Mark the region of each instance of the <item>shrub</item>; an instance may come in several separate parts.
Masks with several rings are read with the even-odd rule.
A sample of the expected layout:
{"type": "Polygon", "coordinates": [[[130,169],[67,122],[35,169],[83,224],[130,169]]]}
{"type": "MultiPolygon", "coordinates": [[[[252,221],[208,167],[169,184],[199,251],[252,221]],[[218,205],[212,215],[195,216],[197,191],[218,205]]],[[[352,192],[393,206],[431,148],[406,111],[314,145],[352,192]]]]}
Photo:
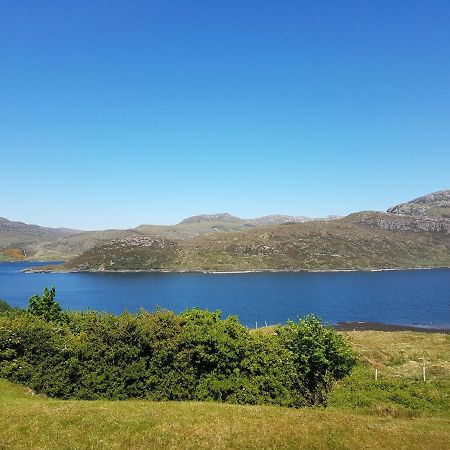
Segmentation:
{"type": "Polygon", "coordinates": [[[277,328],[277,333],[285,347],[291,351],[293,355],[295,370],[295,390],[298,395],[297,404],[318,405],[326,405],[329,394],[334,383],[351,372],[352,367],[356,364],[357,358],[350,346],[343,337],[330,328],[324,327],[318,319],[311,315],[304,318],[297,323],[289,322],[286,326],[277,328]]]}
{"type": "Polygon", "coordinates": [[[56,290],[53,286],[51,289],[45,288],[42,297],[37,294],[29,298],[28,310],[31,314],[42,317],[44,320],[51,321],[57,321],[61,322],[65,321],[65,316],[58,302],[55,301],[56,290]]]}
{"type": "Polygon", "coordinates": [[[334,331],[326,329],[316,319],[309,317],[297,324],[291,322],[275,334],[250,333],[233,315],[222,320],[220,313],[196,309],[188,310],[178,315],[168,311],[125,313],[118,316],[94,311],[64,313],[54,299],[55,291],[45,289],[43,297],[33,296],[27,311],[17,310],[0,315],[0,376],[25,384],[35,390],[54,397],[88,399],[104,398],[121,399],[141,397],[156,400],[209,400],[237,403],[261,404],[265,403],[289,406],[325,404],[333,382],[349,372],[354,361],[354,355],[346,344],[334,331]]]}
{"type": "Polygon", "coordinates": [[[0,313],[8,311],[12,311],[13,309],[6,301],[0,300],[0,313]]]}

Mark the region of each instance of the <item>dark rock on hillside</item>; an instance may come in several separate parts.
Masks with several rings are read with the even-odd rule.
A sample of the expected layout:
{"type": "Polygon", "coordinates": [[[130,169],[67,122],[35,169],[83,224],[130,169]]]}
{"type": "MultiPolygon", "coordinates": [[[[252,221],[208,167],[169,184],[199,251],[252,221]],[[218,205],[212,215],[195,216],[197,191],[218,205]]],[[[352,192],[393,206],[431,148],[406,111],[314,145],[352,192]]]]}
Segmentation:
{"type": "Polygon", "coordinates": [[[392,207],[387,210],[387,213],[403,218],[399,221],[395,219],[393,225],[390,220],[383,220],[381,226],[385,226],[392,227],[386,229],[399,229],[395,227],[409,227],[409,229],[416,229],[426,231],[435,231],[450,232],[450,190],[445,190],[426,195],[407,202],[392,207]]]}
{"type": "Polygon", "coordinates": [[[450,220],[450,190],[445,190],[426,195],[415,199],[411,201],[394,206],[388,209],[387,212],[395,214],[408,215],[431,219],[446,220],[450,220]]]}
{"type": "Polygon", "coordinates": [[[367,227],[376,228],[392,231],[415,231],[438,232],[449,232],[450,228],[450,221],[432,219],[424,217],[418,217],[391,213],[371,212],[367,212],[355,213],[350,215],[345,219],[367,227]]]}

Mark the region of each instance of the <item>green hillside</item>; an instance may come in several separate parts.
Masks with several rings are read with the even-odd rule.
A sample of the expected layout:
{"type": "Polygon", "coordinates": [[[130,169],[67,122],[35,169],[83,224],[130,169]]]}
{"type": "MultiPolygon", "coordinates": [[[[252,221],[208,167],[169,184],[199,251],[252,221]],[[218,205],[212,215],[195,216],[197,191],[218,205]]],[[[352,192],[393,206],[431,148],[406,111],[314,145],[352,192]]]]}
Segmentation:
{"type": "Polygon", "coordinates": [[[64,268],[72,270],[212,270],[226,271],[241,270],[312,270],[448,266],[450,226],[448,211],[450,207],[450,190],[430,194],[390,208],[387,213],[366,211],[352,214],[344,218],[314,219],[301,216],[274,215],[251,219],[243,219],[226,213],[192,216],[175,225],[143,225],[127,230],[80,231],[48,228],[0,219],[0,260],[70,260],[64,268]]]}
{"type": "Polygon", "coordinates": [[[367,212],[350,215],[341,219],[329,221],[299,223],[253,228],[244,232],[212,234],[186,240],[176,240],[146,236],[130,237],[108,242],[90,249],[61,266],[57,270],[160,270],[187,271],[295,270],[327,270],[432,267],[450,266],[450,234],[444,231],[425,231],[422,220],[383,213],[367,212]]]}
{"type": "MultiPolygon", "coordinates": [[[[33,246],[46,242],[50,243],[80,233],[80,231],[63,228],[54,228],[44,227],[36,225],[32,225],[21,222],[8,220],[4,218],[0,218],[0,261],[27,259],[28,255],[34,255],[33,246]]],[[[44,259],[52,259],[51,257],[44,259]]]]}
{"type": "Polygon", "coordinates": [[[19,260],[66,260],[72,258],[97,245],[101,245],[111,240],[137,236],[153,236],[171,239],[182,240],[209,234],[228,232],[238,232],[270,224],[278,224],[290,222],[302,222],[313,219],[303,217],[279,215],[267,216],[255,219],[243,219],[227,214],[216,214],[189,217],[175,225],[141,225],[135,228],[124,230],[110,230],[82,231],[41,227],[20,222],[13,222],[0,218],[0,261],[19,260]]]}

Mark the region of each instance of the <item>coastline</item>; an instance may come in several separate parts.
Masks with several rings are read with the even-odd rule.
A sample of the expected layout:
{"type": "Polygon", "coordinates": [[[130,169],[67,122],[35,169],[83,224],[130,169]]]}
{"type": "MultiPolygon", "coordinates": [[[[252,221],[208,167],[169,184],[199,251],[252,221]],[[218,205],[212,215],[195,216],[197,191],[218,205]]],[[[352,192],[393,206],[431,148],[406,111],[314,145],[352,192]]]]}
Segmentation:
{"type": "Polygon", "coordinates": [[[243,270],[218,271],[210,270],[186,270],[164,269],[134,269],[106,270],[59,270],[41,269],[37,266],[20,270],[24,273],[87,273],[164,273],[185,274],[194,273],[198,274],[225,275],[269,273],[334,273],[357,272],[377,272],[400,271],[427,270],[449,270],[450,266],[439,266],[409,267],[387,268],[367,268],[345,269],[269,269],[243,270]]]}
{"type": "Polygon", "coordinates": [[[417,325],[405,325],[387,324],[379,322],[340,322],[330,326],[337,331],[353,332],[362,331],[392,332],[407,331],[423,333],[433,333],[450,334],[450,328],[429,327],[417,325]]]}

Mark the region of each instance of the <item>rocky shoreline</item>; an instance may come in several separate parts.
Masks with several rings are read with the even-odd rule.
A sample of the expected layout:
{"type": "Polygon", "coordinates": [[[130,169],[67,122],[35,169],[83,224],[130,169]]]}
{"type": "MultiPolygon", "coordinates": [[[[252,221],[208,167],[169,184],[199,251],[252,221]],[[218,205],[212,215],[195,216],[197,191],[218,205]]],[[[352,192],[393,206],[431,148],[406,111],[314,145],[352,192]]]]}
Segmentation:
{"type": "Polygon", "coordinates": [[[288,270],[275,269],[255,270],[216,271],[194,270],[151,269],[145,269],[127,270],[123,269],[117,270],[110,270],[106,269],[100,270],[92,269],[94,270],[79,270],[75,269],[71,270],[54,270],[46,266],[36,266],[20,270],[21,272],[28,273],[177,273],[181,274],[186,273],[213,274],[239,274],[262,273],[334,273],[357,272],[374,272],[397,271],[427,270],[446,269],[450,269],[450,266],[436,266],[414,267],[382,268],[369,268],[347,269],[310,269],[288,270]]]}
{"type": "Polygon", "coordinates": [[[385,332],[408,331],[418,332],[425,333],[433,333],[450,334],[450,328],[441,328],[420,326],[410,325],[403,325],[387,324],[376,322],[340,322],[337,324],[332,326],[335,330],[340,331],[380,331],[385,332]]]}

